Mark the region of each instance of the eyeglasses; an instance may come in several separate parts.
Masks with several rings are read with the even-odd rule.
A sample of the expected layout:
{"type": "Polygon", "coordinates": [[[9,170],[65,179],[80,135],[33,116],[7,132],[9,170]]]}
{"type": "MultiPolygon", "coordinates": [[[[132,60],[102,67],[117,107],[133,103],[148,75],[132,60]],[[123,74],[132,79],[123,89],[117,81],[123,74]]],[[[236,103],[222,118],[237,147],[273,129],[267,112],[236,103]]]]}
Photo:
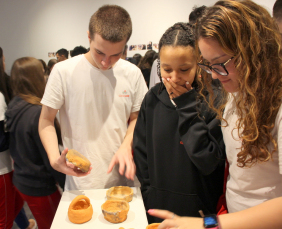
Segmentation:
{"type": "Polygon", "coordinates": [[[235,57],[231,57],[231,58],[227,60],[227,61],[223,63],[215,64],[211,65],[211,66],[203,64],[204,63],[198,63],[198,66],[202,69],[209,74],[212,74],[212,70],[213,70],[217,73],[223,76],[227,76],[229,74],[225,66],[227,64],[235,57]]]}

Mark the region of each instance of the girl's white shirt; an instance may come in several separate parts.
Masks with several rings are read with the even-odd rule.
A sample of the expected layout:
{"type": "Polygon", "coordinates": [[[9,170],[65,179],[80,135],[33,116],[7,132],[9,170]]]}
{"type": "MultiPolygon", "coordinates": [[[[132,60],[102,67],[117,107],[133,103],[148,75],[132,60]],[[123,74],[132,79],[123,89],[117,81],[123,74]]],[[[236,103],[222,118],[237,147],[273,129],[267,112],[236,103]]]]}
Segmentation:
{"type": "MultiPolygon", "coordinates": [[[[230,213],[240,211],[257,205],[267,200],[282,196],[282,121],[282,107],[281,105],[275,121],[275,125],[271,133],[277,143],[278,151],[274,153],[272,159],[266,162],[256,164],[250,168],[240,168],[237,164],[237,155],[240,151],[241,147],[241,141],[238,136],[238,129],[236,129],[236,124],[238,117],[235,107],[234,99],[237,94],[230,94],[228,102],[225,109],[223,117],[227,120],[228,126],[225,127],[225,121],[222,122],[222,128],[223,136],[226,147],[226,152],[229,165],[229,176],[227,180],[227,184],[226,197],[228,210],[230,213]]],[[[271,151],[274,149],[273,144],[269,144],[267,148],[271,151]]]]}
{"type": "MultiPolygon", "coordinates": [[[[6,151],[0,152],[0,175],[3,175],[8,173],[12,171],[13,169],[13,163],[10,154],[9,150],[4,150],[6,151]]],[[[0,91],[0,121],[3,121],[5,118],[5,113],[7,109],[7,105],[6,104],[5,99],[2,93],[0,91]]]]}

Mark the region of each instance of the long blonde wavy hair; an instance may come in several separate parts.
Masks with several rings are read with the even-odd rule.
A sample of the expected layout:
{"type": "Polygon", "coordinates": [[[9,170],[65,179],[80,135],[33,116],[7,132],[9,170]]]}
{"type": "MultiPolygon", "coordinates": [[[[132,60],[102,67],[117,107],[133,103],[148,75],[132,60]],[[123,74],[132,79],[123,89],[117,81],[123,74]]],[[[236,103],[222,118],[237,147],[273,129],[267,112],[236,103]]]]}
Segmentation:
{"type": "MultiPolygon", "coordinates": [[[[204,38],[210,38],[216,40],[221,46],[223,51],[230,56],[234,56],[235,62],[235,66],[238,72],[239,90],[236,96],[236,108],[239,118],[236,125],[236,128],[242,141],[241,151],[237,154],[237,163],[239,167],[250,167],[259,162],[264,162],[271,159],[273,152],[277,151],[277,143],[271,134],[280,105],[281,107],[282,89],[282,66],[281,43],[281,37],[276,24],[266,9],[249,0],[224,0],[218,2],[213,6],[209,8],[203,18],[198,22],[196,30],[197,40],[204,38]],[[269,142],[273,144],[274,150],[270,151],[268,147],[269,142]]],[[[217,112],[219,118],[224,121],[223,114],[227,99],[228,93],[225,91],[222,105],[218,108],[210,104],[213,109],[217,112]]],[[[204,82],[206,83],[211,81],[211,76],[203,72],[202,74],[204,82]]],[[[211,87],[207,85],[209,92],[211,87]]]]}

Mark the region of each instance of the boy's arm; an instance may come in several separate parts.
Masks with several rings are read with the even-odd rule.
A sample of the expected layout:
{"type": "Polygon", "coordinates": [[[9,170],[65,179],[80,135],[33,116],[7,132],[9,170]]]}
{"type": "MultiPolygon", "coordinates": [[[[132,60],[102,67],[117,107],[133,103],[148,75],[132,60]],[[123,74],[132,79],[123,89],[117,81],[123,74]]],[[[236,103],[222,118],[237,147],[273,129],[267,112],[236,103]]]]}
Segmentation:
{"type": "Polygon", "coordinates": [[[119,163],[119,172],[122,176],[124,174],[125,168],[126,166],[126,170],[125,175],[128,179],[134,180],[134,176],[136,171],[136,167],[133,159],[132,150],[133,134],[137,119],[139,112],[138,110],[137,112],[132,113],[131,112],[129,125],[123,142],[118,150],[113,157],[108,168],[107,174],[108,173],[110,173],[115,165],[119,163]]]}
{"type": "Polygon", "coordinates": [[[74,166],[73,166],[69,163],[67,164],[65,157],[65,156],[68,151],[68,148],[64,149],[60,156],[60,154],[58,146],[58,143],[56,131],[54,125],[54,121],[58,110],[44,105],[42,107],[41,116],[40,114],[38,129],[41,141],[47,153],[51,166],[56,170],[60,172],[68,175],[77,176],[84,176],[90,173],[90,170],[86,173],[84,173],[79,170],[74,166]]]}

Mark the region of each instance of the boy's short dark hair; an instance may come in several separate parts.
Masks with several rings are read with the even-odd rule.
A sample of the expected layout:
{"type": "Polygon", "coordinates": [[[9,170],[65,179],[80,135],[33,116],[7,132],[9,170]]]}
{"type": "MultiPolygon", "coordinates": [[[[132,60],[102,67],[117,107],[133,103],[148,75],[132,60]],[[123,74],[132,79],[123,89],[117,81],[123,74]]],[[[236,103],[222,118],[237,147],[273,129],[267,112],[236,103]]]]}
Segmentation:
{"type": "Polygon", "coordinates": [[[94,38],[94,34],[96,33],[102,36],[103,39],[109,41],[113,43],[119,42],[125,39],[128,41],[132,33],[132,24],[130,16],[127,11],[123,8],[119,6],[115,5],[105,5],[101,7],[91,16],[89,24],[89,31],[91,40],[95,39],[94,38]]]}
{"type": "Polygon", "coordinates": [[[68,59],[69,52],[67,51],[69,50],[67,50],[63,48],[61,49],[60,49],[55,53],[61,56],[63,55],[68,59]]]}
{"type": "Polygon", "coordinates": [[[282,20],[282,0],[276,0],[276,1],[273,7],[273,15],[274,19],[279,21],[282,20]]]}

